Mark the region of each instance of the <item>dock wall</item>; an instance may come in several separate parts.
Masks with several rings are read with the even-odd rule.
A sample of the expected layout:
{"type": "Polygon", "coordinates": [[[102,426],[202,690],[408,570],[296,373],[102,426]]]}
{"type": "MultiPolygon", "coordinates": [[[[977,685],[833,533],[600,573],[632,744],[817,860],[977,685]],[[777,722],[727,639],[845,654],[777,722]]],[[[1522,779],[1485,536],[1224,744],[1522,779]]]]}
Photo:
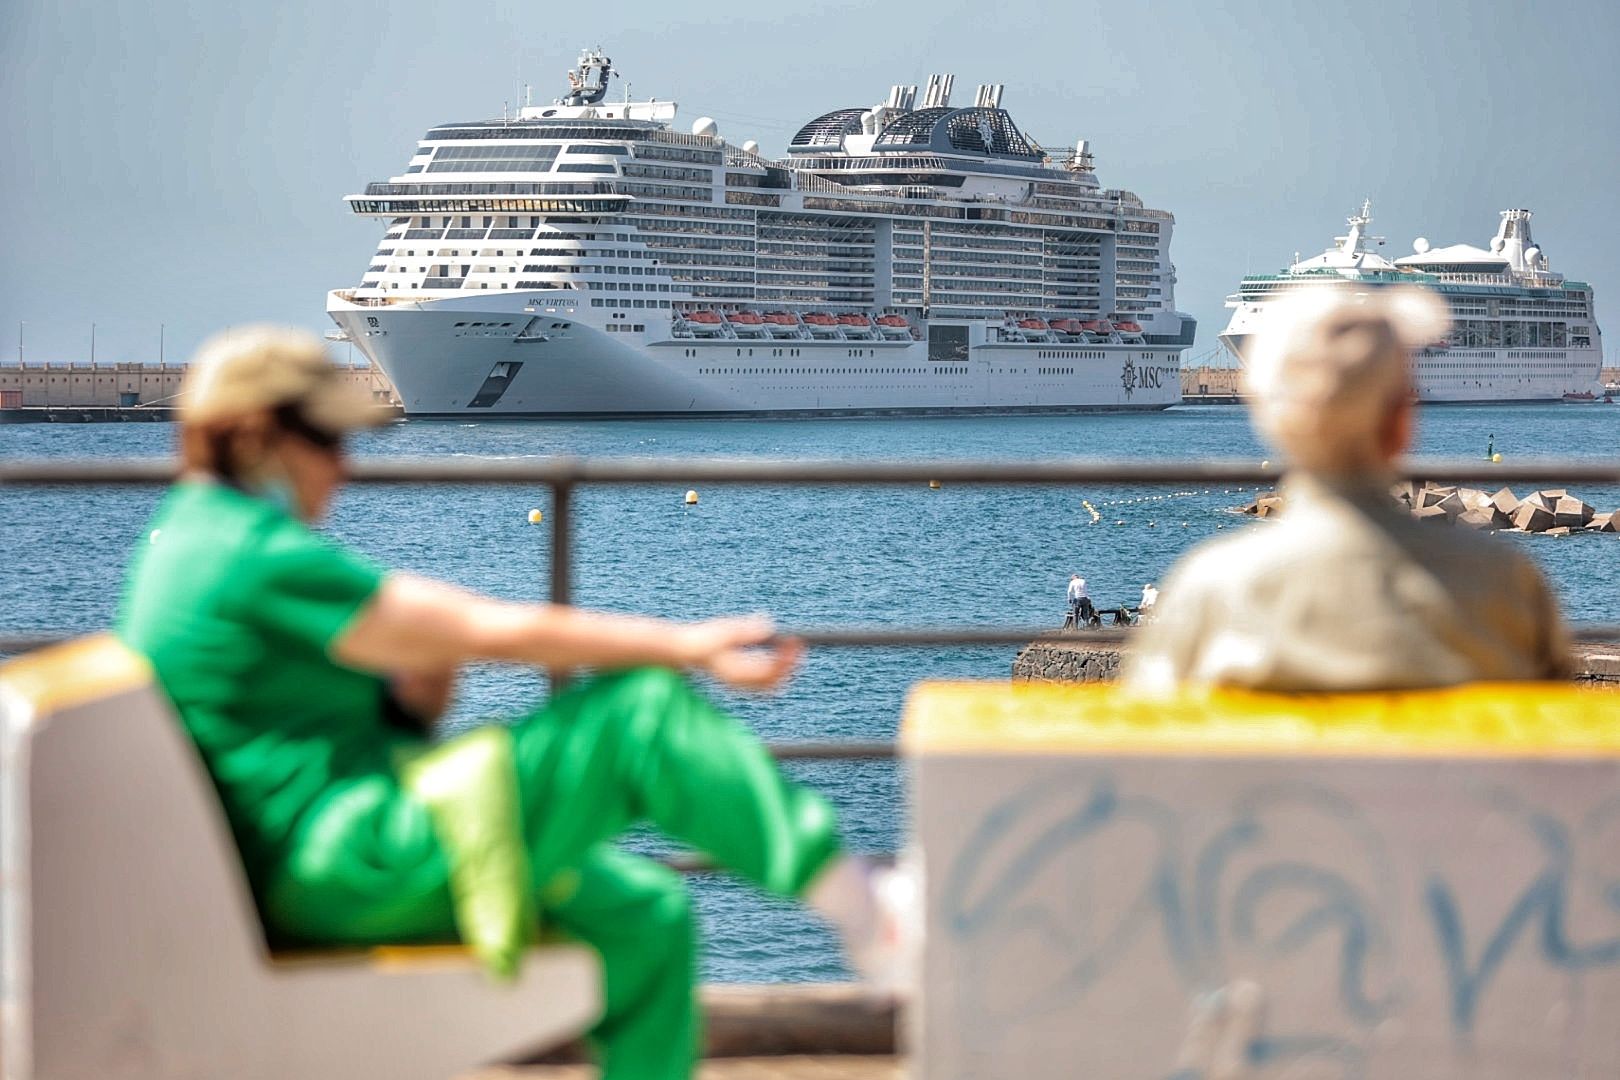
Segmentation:
{"type": "MultiPolygon", "coordinates": [[[[72,363],[44,363],[0,364],[0,409],[172,407],[177,404],[181,381],[187,368],[185,364],[150,364],[126,362],[110,364],[72,363]]],[[[367,390],[380,404],[397,404],[397,398],[385,375],[369,366],[339,367],[345,378],[367,390]]]]}
{"type": "MultiPolygon", "coordinates": [[[[1071,683],[1109,682],[1118,677],[1124,647],[1105,644],[1092,645],[1068,642],[1035,642],[1021,650],[1012,664],[1013,681],[1071,683]]],[[[1620,689],[1620,644],[1587,643],[1575,646],[1576,670],[1574,681],[1620,689]]]]}

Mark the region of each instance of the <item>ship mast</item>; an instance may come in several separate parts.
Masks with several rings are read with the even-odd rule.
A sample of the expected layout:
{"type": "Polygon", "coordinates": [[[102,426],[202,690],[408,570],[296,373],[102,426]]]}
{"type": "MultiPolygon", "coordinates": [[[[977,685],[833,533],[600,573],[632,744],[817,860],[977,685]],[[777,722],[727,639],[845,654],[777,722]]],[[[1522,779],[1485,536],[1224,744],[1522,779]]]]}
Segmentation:
{"type": "Polygon", "coordinates": [[[1373,220],[1370,207],[1370,199],[1364,199],[1363,205],[1359,213],[1347,218],[1348,235],[1334,238],[1340,243],[1339,251],[1345,256],[1352,257],[1366,253],[1365,241],[1370,239],[1380,244],[1385,243],[1385,237],[1366,237],[1364,230],[1373,220]]]}

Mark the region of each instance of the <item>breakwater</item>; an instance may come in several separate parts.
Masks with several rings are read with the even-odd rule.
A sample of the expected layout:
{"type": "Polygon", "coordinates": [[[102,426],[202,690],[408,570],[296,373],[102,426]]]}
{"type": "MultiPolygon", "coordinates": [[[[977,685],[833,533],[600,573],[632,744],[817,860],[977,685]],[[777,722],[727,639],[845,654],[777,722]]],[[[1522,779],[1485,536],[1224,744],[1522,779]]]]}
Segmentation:
{"type": "MultiPolygon", "coordinates": [[[[1057,682],[1110,682],[1118,677],[1124,652],[1128,645],[1066,641],[1034,641],[1018,653],[1012,665],[1012,681],[1057,682]]],[[[1575,669],[1574,682],[1620,688],[1620,643],[1582,643],[1574,646],[1575,669]]]]}
{"type": "MultiPolygon", "coordinates": [[[[1427,522],[1483,530],[1567,536],[1576,531],[1620,533],[1620,509],[1603,512],[1566,489],[1542,489],[1521,498],[1506,486],[1493,493],[1479,489],[1414,482],[1396,484],[1392,495],[1413,517],[1427,522]]],[[[1273,491],[1261,494],[1239,509],[1244,514],[1265,518],[1281,515],[1286,508],[1286,495],[1273,491]]]]}

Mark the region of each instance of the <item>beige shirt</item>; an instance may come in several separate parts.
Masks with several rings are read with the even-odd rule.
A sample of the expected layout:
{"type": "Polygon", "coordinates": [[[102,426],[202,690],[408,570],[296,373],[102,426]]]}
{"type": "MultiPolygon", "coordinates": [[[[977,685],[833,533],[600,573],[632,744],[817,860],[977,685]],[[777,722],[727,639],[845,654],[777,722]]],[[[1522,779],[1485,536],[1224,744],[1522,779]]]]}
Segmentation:
{"type": "Polygon", "coordinates": [[[1153,625],[1143,630],[1126,663],[1123,682],[1141,691],[1164,692],[1180,684],[1225,685],[1274,690],[1369,690],[1440,686],[1470,681],[1562,678],[1569,674],[1568,637],[1549,587],[1532,561],[1508,544],[1467,530],[1415,520],[1390,497],[1386,480],[1349,484],[1295,476],[1285,483],[1286,509],[1281,518],[1202,545],[1181,561],[1164,584],[1153,625]]]}

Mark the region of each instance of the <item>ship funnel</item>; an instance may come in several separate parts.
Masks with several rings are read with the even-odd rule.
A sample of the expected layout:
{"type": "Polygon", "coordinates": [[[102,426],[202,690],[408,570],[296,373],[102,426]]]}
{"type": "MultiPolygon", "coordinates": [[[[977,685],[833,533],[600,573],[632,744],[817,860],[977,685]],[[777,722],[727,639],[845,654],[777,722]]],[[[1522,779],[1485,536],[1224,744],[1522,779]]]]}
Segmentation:
{"type": "Polygon", "coordinates": [[[975,101],[975,107],[982,108],[999,108],[1002,95],[1004,88],[1004,84],[980,84],[977,90],[975,101]]]}
{"type": "Polygon", "coordinates": [[[923,103],[924,108],[944,107],[948,105],[951,92],[954,81],[954,76],[949,74],[934,74],[929,77],[925,91],[923,103]]]}
{"type": "Polygon", "coordinates": [[[1501,222],[1497,233],[1491,243],[1491,250],[1500,254],[1507,259],[1511,268],[1521,273],[1531,268],[1526,257],[1526,249],[1534,247],[1531,235],[1530,224],[1531,211],[1523,209],[1501,211],[1501,222]]]}

